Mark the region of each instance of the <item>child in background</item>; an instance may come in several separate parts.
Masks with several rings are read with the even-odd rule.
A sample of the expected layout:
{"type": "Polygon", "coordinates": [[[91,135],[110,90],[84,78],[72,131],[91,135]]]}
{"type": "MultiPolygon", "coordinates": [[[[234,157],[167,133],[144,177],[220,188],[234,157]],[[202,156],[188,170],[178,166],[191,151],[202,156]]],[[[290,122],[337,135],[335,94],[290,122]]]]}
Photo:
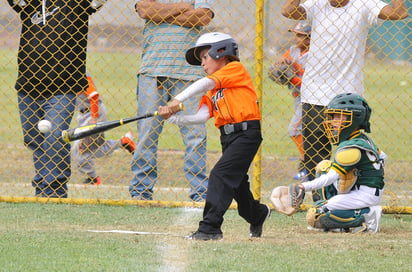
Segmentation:
{"type": "Polygon", "coordinates": [[[196,46],[186,51],[186,59],[189,64],[201,66],[208,75],[194,83],[176,96],[169,106],[159,108],[159,114],[173,124],[184,125],[205,123],[211,117],[215,117],[215,125],[221,133],[222,156],[210,172],[208,190],[203,215],[203,219],[199,224],[198,230],[186,238],[196,240],[218,240],[223,239],[222,226],[225,213],[234,199],[238,205],[238,212],[250,225],[250,237],[261,237],[263,224],[270,214],[270,208],[254,199],[250,189],[247,172],[254,157],[262,141],[260,122],[261,118],[256,94],[251,76],[239,61],[237,44],[231,36],[217,32],[203,34],[198,40],[196,46]],[[203,93],[198,112],[193,115],[171,115],[180,111],[179,104],[193,95],[203,93]]]}
{"type": "MultiPolygon", "coordinates": [[[[97,134],[75,141],[72,147],[72,151],[73,159],[80,172],[87,176],[83,183],[93,185],[97,185],[101,184],[101,179],[97,174],[95,168],[95,159],[111,155],[117,148],[122,147],[133,154],[136,148],[132,133],[129,132],[119,140],[105,139],[104,133],[97,134]]],[[[76,99],[76,104],[78,126],[83,126],[94,123],[107,121],[107,110],[101,99],[93,81],[90,75],[87,73],[87,78],[89,85],[86,91],[79,93],[76,99]]]]}
{"type": "Polygon", "coordinates": [[[305,63],[307,58],[310,42],[311,30],[311,26],[302,20],[293,28],[288,31],[294,33],[294,41],[295,45],[291,46],[276,63],[269,68],[268,75],[273,81],[281,85],[287,85],[290,90],[292,95],[295,99],[294,104],[294,108],[295,112],[289,124],[288,131],[290,136],[296,145],[301,155],[301,161],[298,172],[293,178],[296,180],[305,180],[307,173],[303,166],[304,155],[303,150],[302,125],[302,112],[300,90],[302,79],[305,69],[305,63]]]}

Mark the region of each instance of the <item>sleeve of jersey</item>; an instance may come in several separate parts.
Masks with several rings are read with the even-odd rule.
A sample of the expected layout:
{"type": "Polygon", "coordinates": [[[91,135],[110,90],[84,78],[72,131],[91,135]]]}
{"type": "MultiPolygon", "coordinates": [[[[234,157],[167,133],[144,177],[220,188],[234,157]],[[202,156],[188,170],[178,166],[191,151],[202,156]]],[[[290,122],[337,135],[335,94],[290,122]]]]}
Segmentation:
{"type": "Polygon", "coordinates": [[[302,185],[304,186],[305,190],[306,191],[310,191],[319,189],[334,183],[334,182],[338,180],[340,176],[335,170],[331,169],[328,173],[317,178],[311,181],[307,182],[303,182],[302,185]]]}
{"type": "Polygon", "coordinates": [[[206,122],[210,117],[208,108],[205,104],[201,105],[198,111],[193,115],[180,115],[176,114],[171,116],[167,121],[170,123],[181,125],[185,125],[202,124],[206,122]]]}
{"type": "Polygon", "coordinates": [[[214,81],[207,77],[198,80],[189,86],[175,97],[175,99],[182,102],[195,95],[199,94],[203,94],[212,89],[216,87],[215,81],[214,81]]]}
{"type": "Polygon", "coordinates": [[[90,109],[92,118],[98,118],[99,116],[99,95],[97,92],[95,95],[89,98],[90,105],[90,109]]]}
{"type": "Polygon", "coordinates": [[[228,88],[238,86],[242,86],[240,85],[245,84],[244,81],[246,69],[244,67],[241,63],[237,61],[234,61],[229,63],[211,75],[207,77],[213,80],[214,80],[216,84],[216,88],[220,89],[224,88],[228,88]]]}

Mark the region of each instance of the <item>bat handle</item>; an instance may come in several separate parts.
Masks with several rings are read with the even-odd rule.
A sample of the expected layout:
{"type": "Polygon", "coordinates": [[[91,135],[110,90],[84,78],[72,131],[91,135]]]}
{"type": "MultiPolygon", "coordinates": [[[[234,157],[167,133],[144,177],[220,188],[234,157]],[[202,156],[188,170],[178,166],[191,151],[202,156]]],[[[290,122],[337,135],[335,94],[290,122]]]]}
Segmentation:
{"type": "MultiPolygon", "coordinates": [[[[185,104],[181,103],[179,105],[180,110],[184,110],[184,105],[185,104]]],[[[158,116],[159,114],[158,110],[157,112],[156,110],[153,114],[153,116],[158,116]]]]}

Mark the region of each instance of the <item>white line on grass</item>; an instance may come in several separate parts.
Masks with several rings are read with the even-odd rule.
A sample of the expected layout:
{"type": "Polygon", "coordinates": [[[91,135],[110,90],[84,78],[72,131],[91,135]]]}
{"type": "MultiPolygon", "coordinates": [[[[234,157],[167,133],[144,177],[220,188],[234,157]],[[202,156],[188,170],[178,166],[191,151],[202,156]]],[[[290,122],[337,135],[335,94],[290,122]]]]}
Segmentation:
{"type": "MultiPolygon", "coordinates": [[[[159,253],[159,257],[163,262],[159,269],[159,272],[177,272],[186,271],[187,264],[190,262],[190,255],[189,257],[191,243],[181,243],[181,241],[173,240],[169,240],[169,243],[159,244],[158,247],[159,253]]],[[[182,213],[181,211],[180,215],[174,223],[175,226],[183,226],[184,230],[188,224],[192,224],[193,219],[200,218],[202,210],[201,208],[181,208],[182,213]]]]}

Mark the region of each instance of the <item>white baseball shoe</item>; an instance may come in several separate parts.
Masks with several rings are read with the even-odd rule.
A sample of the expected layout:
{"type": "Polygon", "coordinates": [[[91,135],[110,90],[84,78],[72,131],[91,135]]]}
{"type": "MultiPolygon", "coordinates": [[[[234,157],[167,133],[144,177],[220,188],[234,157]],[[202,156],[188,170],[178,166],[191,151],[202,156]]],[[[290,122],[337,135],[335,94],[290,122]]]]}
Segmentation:
{"type": "Polygon", "coordinates": [[[363,215],[365,219],[366,227],[367,227],[366,231],[369,232],[375,233],[379,231],[379,224],[382,213],[382,207],[380,206],[372,206],[368,208],[370,208],[370,212],[366,214],[363,214],[363,215]]]}

